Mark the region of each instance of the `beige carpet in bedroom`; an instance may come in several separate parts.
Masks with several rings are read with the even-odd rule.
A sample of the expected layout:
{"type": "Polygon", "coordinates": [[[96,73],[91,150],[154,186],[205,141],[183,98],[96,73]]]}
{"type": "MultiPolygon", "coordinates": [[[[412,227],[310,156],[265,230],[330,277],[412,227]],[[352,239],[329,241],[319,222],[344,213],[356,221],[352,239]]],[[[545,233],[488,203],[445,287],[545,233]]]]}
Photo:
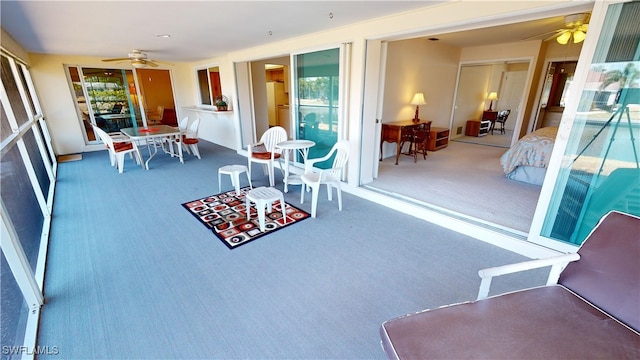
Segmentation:
{"type": "Polygon", "coordinates": [[[413,198],[417,200],[451,210],[491,223],[523,232],[528,232],[539,195],[541,187],[512,180],[505,178],[499,160],[506,148],[451,141],[448,147],[434,152],[429,152],[426,161],[420,155],[416,164],[410,156],[401,155],[399,165],[394,165],[395,157],[387,158],[379,163],[379,175],[370,186],[389,192],[413,198]]]}

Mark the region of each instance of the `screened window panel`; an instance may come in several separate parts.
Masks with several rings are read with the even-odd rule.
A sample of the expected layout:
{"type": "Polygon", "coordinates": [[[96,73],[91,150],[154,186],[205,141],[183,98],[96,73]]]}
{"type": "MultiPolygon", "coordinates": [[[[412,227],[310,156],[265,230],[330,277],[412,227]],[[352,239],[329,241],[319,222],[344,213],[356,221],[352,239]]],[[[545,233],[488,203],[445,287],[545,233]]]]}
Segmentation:
{"type": "Polygon", "coordinates": [[[8,57],[2,56],[1,65],[1,78],[9,99],[10,104],[19,127],[28,122],[29,118],[25,108],[14,77],[11,68],[8,57]]]}
{"type": "MultiPolygon", "coordinates": [[[[46,129],[47,125],[44,119],[41,118],[37,123],[38,128],[42,137],[46,144],[51,145],[49,140],[48,139],[46,134],[48,134],[48,129],[46,129]]],[[[51,157],[55,156],[49,152],[51,151],[46,151],[46,155],[45,155],[48,160],[49,165],[50,164],[54,164],[55,160],[51,157]]]]}
{"type": "Polygon", "coordinates": [[[33,97],[28,86],[25,76],[24,71],[27,71],[21,66],[19,66],[19,73],[21,82],[25,91],[27,95],[27,101],[31,110],[31,113],[35,115],[37,113],[35,105],[33,101],[33,97]]]}
{"type": "Polygon", "coordinates": [[[37,128],[34,127],[23,136],[23,139],[25,144],[39,183],[41,190],[45,197],[47,196],[49,189],[50,184],[50,180],[44,164],[43,159],[34,135],[33,130],[37,128]]]}
{"type": "Polygon", "coordinates": [[[23,249],[33,272],[36,270],[37,261],[44,221],[44,217],[41,210],[32,187],[21,155],[17,146],[12,146],[10,149],[3,151],[2,157],[0,165],[2,169],[0,177],[1,184],[0,189],[0,194],[9,214],[10,219],[14,226],[23,249]]]}
{"type": "MultiPolygon", "coordinates": [[[[3,251],[0,261],[0,283],[1,287],[0,306],[1,325],[0,332],[1,336],[2,348],[6,350],[5,346],[21,346],[23,343],[29,309],[14,276],[9,267],[7,261],[3,251]]],[[[3,354],[2,359],[10,358],[3,354]]]]}
{"type": "Polygon", "coordinates": [[[0,117],[1,115],[0,124],[0,132],[1,140],[3,141],[9,137],[12,133],[12,129],[9,122],[7,115],[4,108],[0,102],[0,117]]]}

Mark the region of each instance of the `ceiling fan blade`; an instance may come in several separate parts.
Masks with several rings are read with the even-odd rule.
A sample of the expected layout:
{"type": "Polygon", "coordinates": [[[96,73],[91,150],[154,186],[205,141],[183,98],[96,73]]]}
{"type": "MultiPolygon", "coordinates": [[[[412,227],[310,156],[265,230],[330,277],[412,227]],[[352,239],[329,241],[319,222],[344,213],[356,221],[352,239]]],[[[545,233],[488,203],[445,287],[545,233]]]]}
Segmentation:
{"type": "Polygon", "coordinates": [[[525,41],[540,38],[546,37],[548,38],[544,41],[548,40],[548,39],[558,35],[562,32],[566,30],[567,29],[557,29],[559,30],[555,30],[543,33],[528,37],[522,39],[522,41],[525,41]],[[551,37],[548,36],[551,35],[551,37]]]}
{"type": "Polygon", "coordinates": [[[560,29],[562,30],[558,30],[557,33],[550,36],[544,39],[543,41],[547,41],[559,36],[564,33],[569,31],[571,30],[565,29],[560,29]]]}
{"type": "Polygon", "coordinates": [[[122,61],[129,60],[129,58],[127,57],[125,58],[118,58],[104,59],[101,61],[105,62],[122,61]]]}
{"type": "Polygon", "coordinates": [[[151,60],[146,60],[148,61],[155,62],[155,63],[167,65],[172,66],[175,64],[163,61],[153,59],[151,60]]]}

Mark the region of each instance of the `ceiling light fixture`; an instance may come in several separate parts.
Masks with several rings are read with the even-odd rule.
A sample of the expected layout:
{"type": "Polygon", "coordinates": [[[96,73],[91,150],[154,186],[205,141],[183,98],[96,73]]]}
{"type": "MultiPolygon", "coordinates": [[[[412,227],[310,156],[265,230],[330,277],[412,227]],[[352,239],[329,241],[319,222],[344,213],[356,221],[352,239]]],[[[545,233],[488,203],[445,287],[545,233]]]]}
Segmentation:
{"type": "Polygon", "coordinates": [[[135,59],[131,61],[131,65],[135,68],[146,68],[147,66],[147,65],[146,61],[142,60],[135,59]]]}
{"type": "Polygon", "coordinates": [[[169,38],[172,36],[169,34],[164,33],[166,34],[158,34],[154,35],[157,37],[164,38],[169,38]]]}

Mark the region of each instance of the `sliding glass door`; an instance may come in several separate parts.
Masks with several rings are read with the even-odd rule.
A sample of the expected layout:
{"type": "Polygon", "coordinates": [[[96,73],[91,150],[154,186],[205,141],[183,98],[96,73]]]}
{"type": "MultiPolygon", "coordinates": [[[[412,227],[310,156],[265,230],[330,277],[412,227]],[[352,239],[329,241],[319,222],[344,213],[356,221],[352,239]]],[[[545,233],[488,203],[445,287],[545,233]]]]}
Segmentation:
{"type": "MultiPolygon", "coordinates": [[[[340,123],[339,112],[341,106],[340,99],[340,49],[336,48],[309,53],[294,55],[295,95],[293,100],[295,105],[295,129],[297,129],[297,138],[314,141],[316,145],[309,150],[309,158],[315,158],[325,156],[337,141],[340,123]]],[[[330,161],[318,166],[324,168],[330,167],[330,161]]]]}
{"type": "Polygon", "coordinates": [[[602,216],[612,210],[618,210],[640,216],[640,24],[637,20],[640,16],[640,2],[608,5],[601,33],[592,58],[575,115],[570,121],[572,125],[564,153],[540,235],[568,244],[580,245],[602,216]]]}
{"type": "Polygon", "coordinates": [[[177,120],[174,103],[174,99],[169,70],[155,69],[136,69],[135,71],[126,69],[90,68],[71,66],[67,68],[76,104],[76,108],[85,133],[86,143],[94,143],[98,141],[93,131],[92,125],[96,125],[107,132],[117,132],[123,128],[145,126],[149,124],[164,124],[177,127],[177,120]],[[145,113],[141,112],[141,106],[145,109],[145,113]]]}
{"type": "Polygon", "coordinates": [[[95,125],[108,132],[116,132],[123,128],[142,125],[135,84],[132,70],[118,69],[90,68],[69,67],[68,71],[76,101],[77,109],[85,131],[87,142],[97,141],[91,125],[95,125]]]}

